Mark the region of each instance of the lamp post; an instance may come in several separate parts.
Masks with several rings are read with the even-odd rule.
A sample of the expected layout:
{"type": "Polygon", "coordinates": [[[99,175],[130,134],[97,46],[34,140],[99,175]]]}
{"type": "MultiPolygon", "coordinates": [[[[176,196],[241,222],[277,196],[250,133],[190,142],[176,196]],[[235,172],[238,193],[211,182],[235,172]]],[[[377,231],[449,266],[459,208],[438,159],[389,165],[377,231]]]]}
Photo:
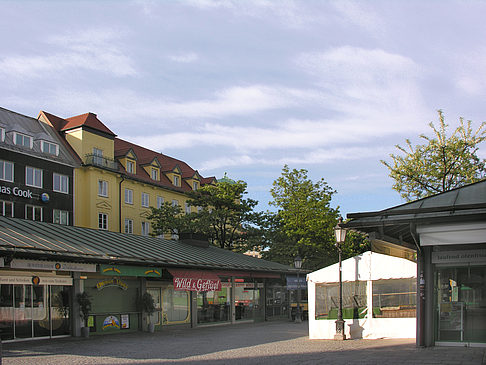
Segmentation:
{"type": "Polygon", "coordinates": [[[342,221],[342,217],[339,217],[338,223],[334,230],[335,232],[336,242],[335,246],[337,247],[339,256],[339,302],[338,313],[336,322],[336,333],[334,337],[335,340],[345,340],[346,336],[344,330],[344,325],[345,323],[342,316],[342,266],[341,255],[342,251],[341,246],[344,243],[346,235],[346,230],[341,227],[342,221]]]}
{"type": "Polygon", "coordinates": [[[300,271],[302,264],[302,258],[298,254],[294,259],[294,268],[298,270],[297,273],[297,308],[295,318],[295,323],[300,323],[302,322],[300,305],[300,271]]]}

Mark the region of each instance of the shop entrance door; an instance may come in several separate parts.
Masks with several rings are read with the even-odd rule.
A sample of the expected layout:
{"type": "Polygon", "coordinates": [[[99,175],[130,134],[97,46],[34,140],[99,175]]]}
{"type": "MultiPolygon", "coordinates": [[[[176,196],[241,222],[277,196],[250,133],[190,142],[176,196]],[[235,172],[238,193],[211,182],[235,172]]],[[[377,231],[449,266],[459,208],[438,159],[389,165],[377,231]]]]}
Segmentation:
{"type": "Polygon", "coordinates": [[[468,346],[486,346],[486,267],[482,266],[468,266],[470,267],[439,268],[436,272],[436,343],[456,343],[468,346]]]}

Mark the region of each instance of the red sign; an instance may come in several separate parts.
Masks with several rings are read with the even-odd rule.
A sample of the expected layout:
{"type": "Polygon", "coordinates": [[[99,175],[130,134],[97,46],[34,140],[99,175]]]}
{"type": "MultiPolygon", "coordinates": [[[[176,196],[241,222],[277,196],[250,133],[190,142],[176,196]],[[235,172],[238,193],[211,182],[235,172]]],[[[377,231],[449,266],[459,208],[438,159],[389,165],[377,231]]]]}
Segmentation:
{"type": "Polygon", "coordinates": [[[169,271],[173,276],[173,280],[174,290],[182,291],[184,290],[204,292],[205,291],[221,291],[221,282],[218,276],[215,275],[210,272],[190,270],[169,269],[169,271]]]}

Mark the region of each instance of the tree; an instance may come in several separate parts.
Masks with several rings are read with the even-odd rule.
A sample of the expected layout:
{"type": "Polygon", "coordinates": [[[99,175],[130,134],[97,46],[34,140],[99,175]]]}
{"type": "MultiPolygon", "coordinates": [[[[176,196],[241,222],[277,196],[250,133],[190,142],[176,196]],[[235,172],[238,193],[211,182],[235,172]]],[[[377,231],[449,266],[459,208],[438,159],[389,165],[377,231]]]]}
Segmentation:
{"type": "Polygon", "coordinates": [[[254,219],[253,209],[258,201],[243,198],[246,193],[247,184],[243,181],[234,182],[228,178],[213,185],[207,185],[189,193],[188,204],[198,207],[198,212],[184,214],[179,206],[173,207],[168,202],[158,209],[152,208],[151,218],[154,235],[177,233],[191,233],[202,234],[208,237],[213,244],[223,248],[238,251],[245,250],[245,241],[254,219]]]}
{"type": "Polygon", "coordinates": [[[486,122],[482,123],[477,130],[473,132],[471,120],[466,122],[461,117],[459,126],[455,129],[449,138],[447,134],[448,123],[446,124],[443,112],[439,110],[439,124],[437,128],[432,122],[428,125],[433,129],[434,137],[429,137],[423,134],[419,136],[427,143],[413,146],[409,139],[406,140],[407,147],[395,146],[403,155],[390,154],[393,163],[380,160],[390,170],[390,177],[396,181],[392,188],[408,201],[425,197],[478,181],[486,177],[485,160],[477,156],[480,143],[486,140],[486,122]]]}
{"type": "Polygon", "coordinates": [[[278,209],[274,217],[268,217],[269,224],[275,230],[273,238],[277,239],[270,243],[268,252],[265,253],[265,257],[282,263],[291,265],[295,256],[300,255],[303,260],[303,268],[310,269],[317,269],[337,261],[337,252],[334,245],[335,241],[333,230],[337,222],[339,211],[330,207],[331,198],[335,191],[321,178],[316,184],[307,177],[307,170],[303,169],[299,170],[295,169],[291,170],[286,164],[282,171],[282,175],[274,181],[271,191],[273,200],[269,203],[278,209]]]}

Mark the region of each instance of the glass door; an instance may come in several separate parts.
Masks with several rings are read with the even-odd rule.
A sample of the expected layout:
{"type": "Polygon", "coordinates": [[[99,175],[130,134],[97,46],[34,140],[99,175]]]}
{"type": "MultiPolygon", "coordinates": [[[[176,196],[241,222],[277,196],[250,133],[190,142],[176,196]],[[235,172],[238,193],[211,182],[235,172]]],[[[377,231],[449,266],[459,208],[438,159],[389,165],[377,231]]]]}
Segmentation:
{"type": "Polygon", "coordinates": [[[161,323],[160,316],[161,318],[161,289],[159,288],[147,288],[147,293],[149,293],[152,297],[153,298],[156,310],[149,316],[149,320],[151,324],[152,323],[156,325],[160,325],[161,323]]]}
{"type": "Polygon", "coordinates": [[[14,338],[27,338],[32,337],[32,333],[33,329],[32,324],[32,300],[31,285],[14,285],[14,320],[15,324],[14,331],[14,338]]]}
{"type": "Polygon", "coordinates": [[[476,343],[486,343],[486,267],[478,266],[470,266],[468,267],[440,268],[436,271],[436,341],[443,342],[459,342],[467,344],[476,343]]]}

